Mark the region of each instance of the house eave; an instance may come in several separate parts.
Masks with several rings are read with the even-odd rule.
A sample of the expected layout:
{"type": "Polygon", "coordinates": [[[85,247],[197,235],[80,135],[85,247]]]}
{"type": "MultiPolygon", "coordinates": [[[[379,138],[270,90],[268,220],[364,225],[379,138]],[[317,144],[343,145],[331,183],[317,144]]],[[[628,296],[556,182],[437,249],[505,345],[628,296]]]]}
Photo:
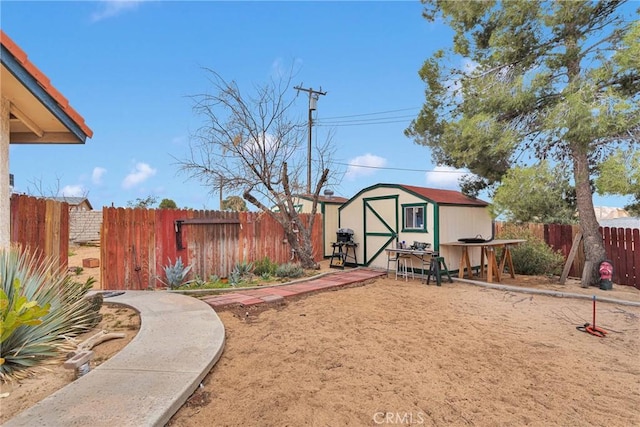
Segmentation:
{"type": "MultiPolygon", "coordinates": [[[[10,143],[41,144],[49,143],[56,144],[84,144],[87,137],[92,135],[91,130],[83,124],[82,118],[68,105],[68,101],[49,84],[45,87],[32,73],[36,73],[38,69],[29,70],[22,65],[9,49],[4,45],[5,39],[0,47],[0,59],[3,84],[3,96],[9,100],[12,112],[9,126],[19,126],[20,130],[10,132],[10,143]],[[36,114],[31,107],[37,103],[43,107],[36,114]]],[[[39,80],[48,80],[42,75],[39,80]]]]}

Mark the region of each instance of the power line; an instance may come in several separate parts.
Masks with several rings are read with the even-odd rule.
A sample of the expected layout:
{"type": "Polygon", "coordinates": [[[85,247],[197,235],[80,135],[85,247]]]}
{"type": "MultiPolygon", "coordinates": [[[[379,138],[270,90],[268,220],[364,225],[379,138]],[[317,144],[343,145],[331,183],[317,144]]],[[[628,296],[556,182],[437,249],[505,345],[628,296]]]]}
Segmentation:
{"type": "Polygon", "coordinates": [[[352,115],[340,116],[328,117],[322,119],[324,120],[329,120],[347,118],[356,117],[360,117],[374,115],[384,114],[405,111],[414,110],[418,110],[422,107],[414,107],[412,108],[407,108],[392,110],[385,111],[379,112],[367,113],[352,115]]]}
{"type": "Polygon", "coordinates": [[[386,170],[406,171],[411,172],[419,172],[442,173],[447,173],[466,174],[471,172],[460,171],[456,170],[436,170],[416,169],[398,168],[384,167],[364,165],[359,165],[347,163],[337,162],[333,162],[334,164],[352,167],[367,168],[371,169],[386,170]]]}
{"type": "Polygon", "coordinates": [[[335,119],[332,121],[328,119],[321,119],[324,121],[328,121],[332,123],[340,123],[361,122],[367,122],[383,120],[392,119],[403,118],[414,117],[416,116],[412,114],[410,115],[388,116],[387,117],[377,118],[366,119],[344,120],[335,120],[335,119]]]}
{"type": "Polygon", "coordinates": [[[405,123],[408,121],[404,120],[394,120],[390,121],[386,121],[372,122],[363,123],[343,124],[324,124],[320,123],[320,124],[315,123],[317,127],[340,127],[353,126],[374,125],[384,124],[399,123],[405,123]]]}

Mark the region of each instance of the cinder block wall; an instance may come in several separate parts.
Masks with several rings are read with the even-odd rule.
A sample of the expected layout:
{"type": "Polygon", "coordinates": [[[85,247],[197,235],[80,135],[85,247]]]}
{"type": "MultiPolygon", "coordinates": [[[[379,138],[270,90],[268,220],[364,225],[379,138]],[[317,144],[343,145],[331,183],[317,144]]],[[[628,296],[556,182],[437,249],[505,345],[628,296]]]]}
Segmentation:
{"type": "Polygon", "coordinates": [[[80,244],[90,242],[100,242],[100,234],[103,216],[102,215],[102,211],[70,211],[69,216],[70,227],[69,238],[71,242],[80,244]]]}

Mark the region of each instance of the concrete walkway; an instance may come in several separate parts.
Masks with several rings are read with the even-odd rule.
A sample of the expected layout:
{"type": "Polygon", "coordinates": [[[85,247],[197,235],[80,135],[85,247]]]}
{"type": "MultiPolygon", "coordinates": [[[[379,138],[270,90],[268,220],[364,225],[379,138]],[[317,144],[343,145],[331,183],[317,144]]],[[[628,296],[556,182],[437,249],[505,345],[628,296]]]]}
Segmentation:
{"type": "Polygon", "coordinates": [[[214,310],[204,302],[192,297],[164,292],[127,291],[121,295],[105,299],[105,301],[127,305],[137,310],[141,318],[141,327],[134,339],[120,352],[90,372],[4,423],[5,427],[24,426],[102,426],[117,427],[164,426],[195,390],[220,357],[224,346],[225,332],[224,327],[214,310]]]}

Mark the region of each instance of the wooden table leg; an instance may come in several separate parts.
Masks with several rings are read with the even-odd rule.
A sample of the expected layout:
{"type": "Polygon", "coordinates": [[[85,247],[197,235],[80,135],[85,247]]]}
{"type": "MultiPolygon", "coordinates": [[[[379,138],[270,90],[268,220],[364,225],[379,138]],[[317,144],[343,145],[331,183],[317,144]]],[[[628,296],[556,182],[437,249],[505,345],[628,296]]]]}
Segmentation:
{"type": "Polygon", "coordinates": [[[464,274],[466,268],[469,274],[469,278],[472,279],[471,265],[467,247],[463,246],[462,249],[462,256],[460,260],[459,274],[459,278],[464,278],[464,274]]]}
{"type": "Polygon", "coordinates": [[[494,273],[498,282],[500,282],[500,274],[496,260],[495,251],[493,247],[487,247],[487,282],[489,283],[493,282],[493,279],[494,273]]]}
{"type": "Polygon", "coordinates": [[[494,270],[495,270],[496,282],[498,282],[498,284],[501,280],[501,271],[497,264],[497,261],[495,249],[491,252],[493,252],[493,261],[492,259],[494,270]]]}
{"type": "Polygon", "coordinates": [[[509,269],[509,271],[511,278],[515,278],[513,263],[510,248],[507,244],[504,248],[503,259],[501,260],[500,271],[501,273],[504,272],[505,264],[509,269]]]}

